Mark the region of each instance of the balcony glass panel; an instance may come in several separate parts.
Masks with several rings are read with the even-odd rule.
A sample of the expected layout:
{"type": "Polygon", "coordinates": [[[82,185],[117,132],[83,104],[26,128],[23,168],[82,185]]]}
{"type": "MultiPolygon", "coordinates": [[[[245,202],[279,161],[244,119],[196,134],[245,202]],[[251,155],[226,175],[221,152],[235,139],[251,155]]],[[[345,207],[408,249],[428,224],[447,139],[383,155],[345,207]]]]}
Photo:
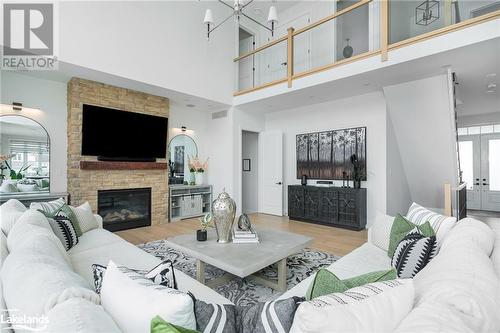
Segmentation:
{"type": "Polygon", "coordinates": [[[470,19],[490,13],[500,9],[500,1],[483,1],[481,0],[475,1],[427,0],[411,1],[396,0],[394,1],[389,1],[389,43],[392,44],[401,41],[470,19]]]}

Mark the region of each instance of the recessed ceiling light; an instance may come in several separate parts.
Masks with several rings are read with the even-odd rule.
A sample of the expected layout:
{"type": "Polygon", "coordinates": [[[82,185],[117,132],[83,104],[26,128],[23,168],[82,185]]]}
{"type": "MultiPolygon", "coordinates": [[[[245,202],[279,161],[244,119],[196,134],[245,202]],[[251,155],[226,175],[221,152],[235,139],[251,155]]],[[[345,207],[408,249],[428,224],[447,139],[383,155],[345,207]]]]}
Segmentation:
{"type": "Polygon", "coordinates": [[[487,78],[491,78],[496,77],[497,74],[495,73],[490,73],[486,75],[487,78]]]}
{"type": "Polygon", "coordinates": [[[193,104],[186,104],[186,107],[192,108],[196,106],[193,104]]]}
{"type": "Polygon", "coordinates": [[[493,93],[496,91],[494,90],[486,90],[486,93],[493,93]]]}

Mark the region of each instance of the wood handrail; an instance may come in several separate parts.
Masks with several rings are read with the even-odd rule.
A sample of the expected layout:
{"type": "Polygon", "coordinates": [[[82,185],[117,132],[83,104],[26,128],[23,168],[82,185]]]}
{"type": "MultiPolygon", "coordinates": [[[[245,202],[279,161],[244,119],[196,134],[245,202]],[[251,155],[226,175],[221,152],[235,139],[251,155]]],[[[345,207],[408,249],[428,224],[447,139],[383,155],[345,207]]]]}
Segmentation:
{"type": "Polygon", "coordinates": [[[373,1],[374,0],[362,0],[350,6],[322,19],[309,25],[295,31],[293,35],[295,36],[305,32],[331,20],[335,19],[335,18],[345,14],[359,7],[367,4],[373,1]]]}
{"type": "Polygon", "coordinates": [[[254,50],[239,56],[233,59],[234,62],[236,62],[254,54],[266,49],[274,45],[287,40],[288,38],[288,36],[286,35],[269,43],[261,46],[255,49],[254,50]]]}
{"type": "MultiPolygon", "coordinates": [[[[311,24],[300,29],[294,30],[293,35],[294,36],[298,35],[311,29],[315,27],[331,20],[337,17],[345,14],[361,6],[369,3],[374,0],[362,0],[348,7],[318,21],[311,24]]],[[[288,35],[279,38],[261,46],[249,52],[239,56],[233,59],[234,62],[236,62],[257,53],[270,47],[276,44],[284,41],[288,39],[288,35]]]]}

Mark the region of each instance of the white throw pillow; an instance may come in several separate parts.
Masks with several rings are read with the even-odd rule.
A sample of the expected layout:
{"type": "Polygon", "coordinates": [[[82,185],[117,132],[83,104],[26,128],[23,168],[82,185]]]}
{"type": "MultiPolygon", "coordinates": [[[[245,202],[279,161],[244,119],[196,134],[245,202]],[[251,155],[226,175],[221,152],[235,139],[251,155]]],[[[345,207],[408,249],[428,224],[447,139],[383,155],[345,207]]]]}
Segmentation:
{"type": "Polygon", "coordinates": [[[101,306],[97,305],[93,302],[80,298],[73,298],[55,306],[46,314],[48,318],[48,323],[45,331],[50,332],[67,333],[71,332],[92,333],[119,333],[120,331],[116,324],[108,314],[104,310],[101,306]]]}
{"type": "Polygon", "coordinates": [[[189,295],[180,291],[159,285],[139,274],[131,270],[117,266],[114,262],[110,261],[107,266],[101,290],[101,301],[102,305],[106,311],[113,319],[123,332],[149,332],[150,328],[151,319],[158,315],[168,322],[189,329],[196,329],[196,323],[194,312],[193,301],[189,295]]]}
{"type": "Polygon", "coordinates": [[[12,228],[19,218],[27,209],[20,201],[14,199],[10,199],[5,203],[0,206],[0,213],[1,229],[7,237],[12,228]]]}
{"type": "Polygon", "coordinates": [[[17,188],[19,191],[20,192],[32,192],[39,191],[39,189],[37,185],[35,184],[19,184],[18,183],[17,188]]]}
{"type": "Polygon", "coordinates": [[[70,206],[70,207],[74,214],[80,226],[82,233],[86,232],[93,229],[99,228],[99,223],[95,217],[92,211],[91,207],[87,201],[85,203],[77,207],[70,206]]]}
{"type": "Polygon", "coordinates": [[[421,206],[416,203],[412,203],[406,215],[406,217],[408,220],[416,225],[421,225],[428,221],[431,225],[436,234],[436,238],[439,244],[441,244],[448,233],[455,225],[457,221],[455,217],[445,216],[429,210],[426,208],[421,206]]]}
{"type": "Polygon", "coordinates": [[[34,202],[30,204],[30,209],[33,210],[40,210],[42,211],[50,214],[60,209],[66,202],[63,198],[60,198],[55,200],[47,202],[34,202]]]}
{"type": "Polygon", "coordinates": [[[377,213],[374,224],[369,228],[368,233],[368,238],[369,242],[378,247],[386,252],[388,251],[391,230],[394,219],[394,217],[378,212],[377,213]]]}
{"type": "Polygon", "coordinates": [[[336,293],[319,297],[313,300],[301,303],[296,312],[290,333],[323,332],[392,332],[413,308],[414,294],[413,280],[409,279],[394,280],[372,283],[362,286],[353,288],[343,293],[336,293]]]}
{"type": "Polygon", "coordinates": [[[7,183],[3,182],[0,187],[0,192],[5,193],[10,193],[17,192],[19,191],[16,185],[15,184],[7,183]]]}

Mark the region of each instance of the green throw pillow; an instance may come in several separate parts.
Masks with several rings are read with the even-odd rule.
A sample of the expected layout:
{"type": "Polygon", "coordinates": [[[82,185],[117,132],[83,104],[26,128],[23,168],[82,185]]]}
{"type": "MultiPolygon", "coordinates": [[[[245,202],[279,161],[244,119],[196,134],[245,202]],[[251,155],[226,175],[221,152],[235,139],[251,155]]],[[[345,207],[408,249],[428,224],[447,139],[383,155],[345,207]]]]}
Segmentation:
{"type": "Polygon", "coordinates": [[[150,333],[198,333],[200,332],[194,330],[183,328],[182,327],[171,324],[162,319],[160,316],[156,316],[151,320],[151,324],[150,333]]]}
{"type": "Polygon", "coordinates": [[[83,233],[76,217],[70,207],[66,204],[64,204],[58,209],[52,212],[47,212],[43,210],[39,209],[37,210],[46,216],[48,218],[56,219],[57,216],[67,217],[71,222],[73,226],[78,237],[81,237],[83,233]]]}
{"type": "Polygon", "coordinates": [[[355,287],[364,285],[366,284],[380,281],[393,280],[397,278],[396,270],[392,269],[385,271],[377,271],[350,278],[345,280],[341,280],[333,273],[326,269],[320,269],[316,275],[306,294],[306,300],[310,300],[321,296],[345,291],[355,287]]]}
{"type": "Polygon", "coordinates": [[[405,218],[399,214],[395,218],[393,224],[391,228],[389,244],[388,251],[388,255],[391,259],[398,245],[405,236],[412,230],[417,227],[420,232],[423,236],[428,237],[435,236],[435,233],[431,225],[428,221],[420,225],[416,225],[409,221],[405,218]]]}

